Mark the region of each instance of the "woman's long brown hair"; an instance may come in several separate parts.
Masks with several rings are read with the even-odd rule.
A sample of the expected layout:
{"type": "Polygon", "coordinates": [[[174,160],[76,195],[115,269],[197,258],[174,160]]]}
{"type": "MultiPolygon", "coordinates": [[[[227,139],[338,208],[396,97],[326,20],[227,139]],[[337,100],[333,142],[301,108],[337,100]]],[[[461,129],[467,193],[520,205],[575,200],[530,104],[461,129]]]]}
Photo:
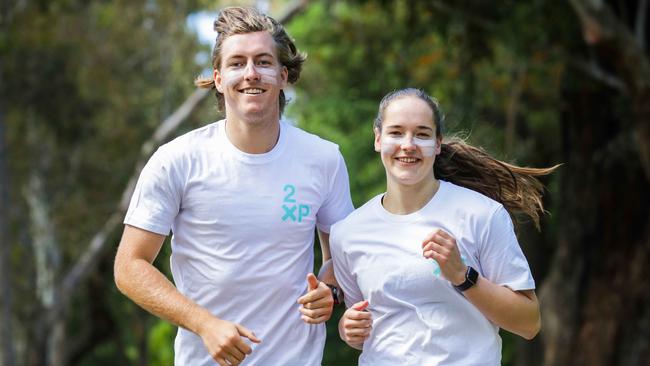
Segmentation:
{"type": "MultiPolygon", "coordinates": [[[[435,177],[478,192],[501,203],[509,213],[514,222],[520,221],[521,216],[527,217],[532,220],[538,230],[540,229],[540,214],[545,213],[542,198],[544,186],[537,178],[551,173],[557,169],[559,165],[546,168],[536,168],[522,167],[507,163],[494,158],[482,149],[466,143],[463,139],[453,137],[444,140],[441,146],[441,153],[436,157],[434,165],[434,173],[435,177]]],[[[420,89],[408,88],[391,92],[382,99],[377,117],[374,124],[374,128],[380,131],[385,109],[391,102],[402,97],[413,96],[425,101],[433,111],[437,137],[442,138],[442,125],[444,121],[438,102],[420,89]]]]}

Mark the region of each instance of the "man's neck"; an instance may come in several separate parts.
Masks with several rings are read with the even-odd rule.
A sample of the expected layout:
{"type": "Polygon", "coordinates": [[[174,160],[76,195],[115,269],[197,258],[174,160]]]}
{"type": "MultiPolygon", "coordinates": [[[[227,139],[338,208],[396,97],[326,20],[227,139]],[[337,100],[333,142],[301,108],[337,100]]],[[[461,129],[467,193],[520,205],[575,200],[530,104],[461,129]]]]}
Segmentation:
{"type": "Polygon", "coordinates": [[[440,183],[438,179],[434,179],[417,185],[409,186],[401,185],[397,187],[397,183],[388,183],[387,191],[383,198],[382,203],[386,210],[394,214],[403,215],[412,213],[417,211],[424,207],[432,198],[438,190],[440,183]]]}
{"type": "Polygon", "coordinates": [[[232,144],[242,151],[251,154],[261,154],[271,151],[276,144],[279,138],[280,130],[279,120],[269,121],[264,121],[253,123],[244,122],[235,118],[231,118],[226,116],[226,133],[228,138],[232,144]]]}

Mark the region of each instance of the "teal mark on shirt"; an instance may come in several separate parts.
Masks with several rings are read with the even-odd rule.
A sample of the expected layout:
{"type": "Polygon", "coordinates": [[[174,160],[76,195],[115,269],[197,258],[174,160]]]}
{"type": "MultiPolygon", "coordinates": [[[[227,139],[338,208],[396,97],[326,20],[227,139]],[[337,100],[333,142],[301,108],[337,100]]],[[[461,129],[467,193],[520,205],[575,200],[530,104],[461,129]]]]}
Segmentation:
{"type": "MultiPolygon", "coordinates": [[[[441,275],[441,270],[438,264],[435,260],[432,260],[434,268],[433,270],[433,274],[437,277],[440,277],[441,275]]],[[[461,255],[461,260],[463,264],[467,265],[466,262],[466,257],[463,255],[461,255]]]]}
{"type": "Polygon", "coordinates": [[[300,223],[304,217],[308,216],[310,212],[310,206],[303,204],[298,204],[295,198],[293,198],[296,192],[295,186],[291,184],[286,184],[283,188],[285,195],[283,201],[284,202],[282,206],[284,214],[281,221],[296,222],[300,223]]]}

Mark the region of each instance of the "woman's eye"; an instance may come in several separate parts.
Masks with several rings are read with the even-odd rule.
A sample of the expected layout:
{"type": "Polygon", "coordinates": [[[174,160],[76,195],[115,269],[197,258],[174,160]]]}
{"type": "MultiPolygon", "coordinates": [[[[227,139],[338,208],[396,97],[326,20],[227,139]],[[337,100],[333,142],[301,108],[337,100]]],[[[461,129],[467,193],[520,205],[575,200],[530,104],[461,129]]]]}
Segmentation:
{"type": "Polygon", "coordinates": [[[258,64],[264,66],[268,66],[272,64],[270,61],[266,60],[262,60],[258,62],[258,64]]]}

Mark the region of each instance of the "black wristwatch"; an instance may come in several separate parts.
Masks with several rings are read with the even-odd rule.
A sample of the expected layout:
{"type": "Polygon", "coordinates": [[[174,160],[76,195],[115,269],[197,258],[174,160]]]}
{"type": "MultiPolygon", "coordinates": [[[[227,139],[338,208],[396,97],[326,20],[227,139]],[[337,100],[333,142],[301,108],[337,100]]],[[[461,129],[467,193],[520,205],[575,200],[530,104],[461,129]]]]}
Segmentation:
{"type": "Polygon", "coordinates": [[[343,302],[343,292],[337,287],[333,285],[329,284],[326,285],[331,289],[329,290],[331,290],[334,302],[334,306],[338,305],[343,302]]]}
{"type": "Polygon", "coordinates": [[[454,287],[458,290],[462,292],[465,291],[475,285],[478,280],[478,276],[479,276],[478,272],[472,267],[471,266],[467,266],[467,270],[465,274],[465,281],[459,285],[454,285],[454,287]]]}

